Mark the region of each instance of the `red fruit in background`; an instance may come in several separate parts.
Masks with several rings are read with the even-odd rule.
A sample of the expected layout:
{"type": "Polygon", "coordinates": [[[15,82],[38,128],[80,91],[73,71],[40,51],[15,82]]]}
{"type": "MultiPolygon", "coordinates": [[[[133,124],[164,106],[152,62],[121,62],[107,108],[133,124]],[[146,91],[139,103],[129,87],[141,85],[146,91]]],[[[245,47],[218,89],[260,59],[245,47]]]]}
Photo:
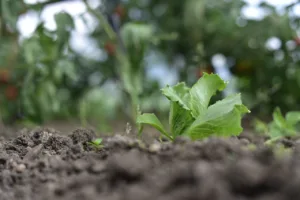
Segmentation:
{"type": "Polygon", "coordinates": [[[294,43],[295,42],[297,46],[300,46],[300,38],[298,37],[294,39],[294,43]]]}
{"type": "Polygon", "coordinates": [[[114,44],[110,42],[106,43],[104,47],[106,51],[109,55],[114,55],[116,51],[116,48],[114,44]]]}
{"type": "Polygon", "coordinates": [[[13,86],[14,85],[9,85],[5,90],[5,95],[8,100],[14,100],[16,99],[18,95],[18,91],[17,87],[13,86]]]}
{"type": "Polygon", "coordinates": [[[0,83],[8,83],[10,76],[10,74],[8,70],[4,69],[0,70],[0,83]]]}
{"type": "Polygon", "coordinates": [[[204,72],[210,74],[214,72],[212,66],[210,66],[203,68],[199,68],[197,72],[197,76],[198,78],[202,77],[204,72]]]}
{"type": "Polygon", "coordinates": [[[119,5],[115,8],[114,13],[118,15],[121,19],[125,16],[126,12],[124,7],[120,5],[119,5]]]}

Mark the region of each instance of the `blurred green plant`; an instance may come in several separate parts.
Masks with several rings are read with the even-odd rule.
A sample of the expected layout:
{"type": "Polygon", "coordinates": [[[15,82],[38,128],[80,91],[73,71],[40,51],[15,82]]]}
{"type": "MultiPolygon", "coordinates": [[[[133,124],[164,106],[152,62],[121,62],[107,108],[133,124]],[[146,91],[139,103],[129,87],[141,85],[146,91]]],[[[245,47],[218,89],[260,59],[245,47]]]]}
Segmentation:
{"type": "Polygon", "coordinates": [[[116,98],[121,95],[112,92],[110,96],[106,95],[107,90],[115,90],[115,88],[107,88],[104,84],[104,87],[98,88],[94,88],[87,90],[83,97],[79,101],[79,118],[83,126],[88,126],[90,123],[95,124],[99,131],[103,132],[110,131],[111,126],[110,128],[106,123],[109,121],[114,119],[117,115],[118,107],[121,103],[120,102],[120,98],[116,98]]]}
{"type": "MultiPolygon", "coordinates": [[[[103,28],[110,41],[104,45],[107,52],[115,62],[113,67],[114,67],[121,82],[122,90],[129,98],[131,110],[128,112],[130,117],[134,121],[136,119],[139,105],[141,104],[140,99],[141,94],[144,92],[145,84],[145,56],[151,44],[155,44],[161,40],[169,40],[175,38],[172,34],[167,39],[165,35],[156,35],[154,27],[152,25],[140,22],[127,22],[120,26],[120,30],[113,30],[118,28],[113,27],[114,24],[110,24],[106,19],[102,13],[93,9],[89,6],[88,2],[84,0],[85,4],[88,9],[88,11],[98,18],[102,23],[103,28]]],[[[126,105],[128,101],[125,101],[125,105],[122,106],[126,109],[126,105]]],[[[120,11],[116,10],[120,18],[120,11]]]]}
{"type": "MultiPolygon", "coordinates": [[[[223,56],[225,60],[225,65],[238,79],[237,87],[242,92],[244,103],[251,108],[252,112],[265,115],[271,114],[273,109],[278,105],[285,111],[289,110],[300,109],[299,101],[300,101],[299,85],[300,70],[298,69],[299,61],[299,46],[300,42],[297,32],[300,22],[300,17],[294,11],[295,6],[300,4],[297,2],[289,4],[279,12],[276,7],[266,2],[261,3],[256,7],[263,14],[257,18],[248,18],[244,12],[247,6],[246,1],[234,0],[229,1],[207,0],[188,0],[183,3],[179,1],[167,0],[163,2],[156,0],[149,2],[150,12],[149,21],[155,20],[162,31],[169,32],[176,30],[179,36],[178,40],[160,43],[159,47],[169,58],[171,63],[176,63],[179,55],[183,60],[186,66],[179,68],[179,72],[181,79],[190,83],[194,82],[197,78],[198,71],[205,70],[214,64],[213,59],[216,54],[223,56]],[[269,45],[271,40],[279,45],[274,47],[269,45]]],[[[141,5],[139,8],[144,9],[141,5]]]]}
{"type": "MultiPolygon", "coordinates": [[[[28,38],[20,38],[17,22],[21,15],[34,11],[40,15],[45,6],[61,2],[57,0],[49,0],[42,3],[27,4],[22,1],[0,1],[0,112],[4,121],[29,120],[40,123],[55,118],[79,117],[85,123],[90,116],[91,106],[83,106],[85,101],[90,101],[90,91],[94,91],[100,88],[108,82],[113,82],[122,93],[114,110],[122,110],[133,120],[137,114],[137,104],[152,111],[160,111],[161,106],[157,107],[146,98],[158,98],[157,85],[147,78],[145,70],[145,59],[150,52],[158,52],[164,55],[168,62],[169,67],[179,76],[180,81],[185,81],[189,86],[206,72],[216,72],[213,60],[217,54],[223,56],[225,60],[225,65],[238,79],[238,87],[242,93],[243,102],[255,113],[271,114],[275,106],[279,106],[283,111],[300,109],[300,95],[299,91],[300,85],[299,53],[300,41],[296,31],[299,26],[299,16],[292,12],[298,3],[287,5],[280,14],[274,6],[264,2],[258,5],[258,9],[266,13],[259,19],[251,19],[246,17],[243,11],[247,6],[246,2],[238,0],[225,1],[211,0],[191,0],[183,1],[165,0],[137,1],[133,0],[125,1],[111,1],[105,0],[97,7],[90,7],[87,1],[83,1],[87,9],[83,15],[77,17],[88,24],[91,17],[96,23],[95,27],[88,35],[97,49],[107,56],[100,59],[94,59],[74,50],[69,42],[74,26],[74,20],[69,14],[61,12],[55,15],[56,31],[48,30],[42,22],[38,25],[33,35],[28,38]],[[118,19],[118,25],[110,23],[110,15],[118,19]],[[269,45],[270,41],[275,41],[279,44],[275,48],[269,45]],[[95,84],[89,80],[95,76],[100,80],[95,84]]],[[[98,97],[102,108],[107,101],[101,99],[107,97],[98,97]]],[[[99,110],[99,115],[105,115],[109,112],[104,112],[99,110]]]]}
{"type": "Polygon", "coordinates": [[[285,117],[283,116],[279,107],[278,107],[274,110],[273,115],[273,121],[267,124],[257,119],[255,121],[255,127],[256,131],[260,133],[264,133],[265,135],[269,136],[270,139],[266,141],[266,144],[272,144],[272,143],[285,137],[291,137],[296,136],[299,132],[299,128],[298,130],[297,125],[300,121],[300,112],[295,111],[291,111],[286,113],[285,117]]]}
{"type": "Polygon", "coordinates": [[[71,16],[66,13],[59,13],[55,15],[57,27],[56,31],[50,31],[44,28],[43,24],[40,24],[33,35],[29,38],[24,40],[22,44],[22,56],[25,64],[19,68],[23,72],[21,76],[22,84],[22,94],[21,98],[22,110],[26,116],[34,121],[41,122],[51,119],[54,115],[58,116],[68,112],[69,108],[67,103],[71,100],[68,88],[70,85],[78,80],[78,74],[74,60],[70,59],[72,55],[68,42],[70,37],[71,32],[74,28],[74,24],[71,16]]]}

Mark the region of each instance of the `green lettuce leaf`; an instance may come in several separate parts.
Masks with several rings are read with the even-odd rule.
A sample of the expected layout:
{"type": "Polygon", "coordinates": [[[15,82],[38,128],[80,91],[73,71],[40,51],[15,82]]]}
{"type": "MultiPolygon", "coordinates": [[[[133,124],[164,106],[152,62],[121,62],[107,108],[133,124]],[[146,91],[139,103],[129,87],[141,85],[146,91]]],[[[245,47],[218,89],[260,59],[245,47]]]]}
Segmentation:
{"type": "Polygon", "coordinates": [[[191,104],[192,116],[196,118],[197,117],[205,112],[206,112],[208,106],[210,101],[211,97],[216,94],[217,91],[222,91],[226,86],[226,84],[218,75],[214,74],[208,74],[204,73],[204,76],[198,80],[196,84],[194,84],[190,91],[191,98],[190,103],[191,104]]]}
{"type": "Polygon", "coordinates": [[[283,128],[281,129],[287,128],[287,124],[285,119],[282,114],[280,109],[278,107],[276,108],[275,109],[273,113],[273,119],[275,123],[278,127],[283,128]]]}
{"type": "Polygon", "coordinates": [[[213,135],[222,136],[226,136],[237,135],[243,130],[241,126],[241,119],[243,115],[250,111],[242,104],[240,94],[229,96],[222,100],[210,106],[205,113],[201,113],[185,133],[187,135],[193,139],[201,139],[213,135]]]}
{"type": "Polygon", "coordinates": [[[156,116],[155,114],[145,113],[144,114],[138,115],[137,118],[136,122],[139,124],[147,124],[153,126],[155,128],[168,138],[172,140],[174,139],[170,136],[170,135],[165,129],[162,124],[156,116]]]}
{"type": "Polygon", "coordinates": [[[271,144],[280,139],[286,136],[295,136],[297,133],[297,129],[295,125],[300,122],[300,112],[294,111],[288,112],[284,118],[279,107],[276,107],[273,113],[273,121],[268,124],[268,134],[270,138],[266,143],[267,144],[271,144]]]}
{"type": "Polygon", "coordinates": [[[190,110],[189,106],[190,98],[189,91],[191,90],[184,84],[186,83],[180,83],[172,87],[168,85],[160,91],[172,102],[178,102],[182,107],[183,108],[187,110],[190,110]]]}
{"type": "MultiPolygon", "coordinates": [[[[297,113],[287,114],[286,118],[284,118],[281,112],[280,108],[276,107],[273,113],[273,116],[274,124],[271,131],[271,132],[276,132],[274,127],[277,126],[277,128],[280,132],[282,136],[287,135],[291,135],[289,136],[296,135],[296,130],[294,126],[297,123],[297,117],[295,114],[297,113]],[[291,121],[290,122],[290,123],[287,122],[291,121]],[[287,119],[288,117],[288,121],[287,119]],[[293,124],[294,122],[295,124],[293,124]]],[[[279,133],[274,134],[272,133],[271,136],[273,139],[274,135],[278,135],[279,133]]]]}
{"type": "Polygon", "coordinates": [[[171,104],[169,120],[171,132],[174,138],[184,133],[185,130],[193,123],[195,119],[192,117],[191,113],[192,112],[181,107],[178,102],[172,102],[171,104]]]}
{"type": "Polygon", "coordinates": [[[162,89],[162,93],[171,101],[170,106],[169,122],[172,135],[175,137],[183,133],[189,126],[194,120],[194,119],[191,114],[189,102],[190,102],[190,93],[189,95],[190,88],[189,88],[184,84],[186,83],[180,83],[172,87],[168,86],[162,89]]]}
{"type": "Polygon", "coordinates": [[[271,139],[279,138],[283,137],[284,133],[280,127],[273,121],[274,122],[272,122],[268,125],[269,129],[269,134],[267,135],[269,135],[271,139]]]}
{"type": "Polygon", "coordinates": [[[300,112],[295,111],[291,111],[286,114],[286,119],[287,123],[293,126],[300,122],[300,112]]]}

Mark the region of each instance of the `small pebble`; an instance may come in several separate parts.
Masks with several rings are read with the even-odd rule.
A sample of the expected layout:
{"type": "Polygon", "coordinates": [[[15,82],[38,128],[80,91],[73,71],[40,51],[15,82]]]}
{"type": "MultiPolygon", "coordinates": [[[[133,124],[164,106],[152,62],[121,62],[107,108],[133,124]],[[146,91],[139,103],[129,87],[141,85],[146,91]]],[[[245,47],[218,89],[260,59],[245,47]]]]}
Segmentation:
{"type": "Polygon", "coordinates": [[[150,152],[155,153],[160,151],[161,149],[161,145],[158,143],[154,143],[150,145],[149,150],[150,152]]]}
{"type": "Polygon", "coordinates": [[[20,164],[16,166],[16,170],[18,173],[22,173],[26,168],[27,167],[23,164],[20,164]]]}

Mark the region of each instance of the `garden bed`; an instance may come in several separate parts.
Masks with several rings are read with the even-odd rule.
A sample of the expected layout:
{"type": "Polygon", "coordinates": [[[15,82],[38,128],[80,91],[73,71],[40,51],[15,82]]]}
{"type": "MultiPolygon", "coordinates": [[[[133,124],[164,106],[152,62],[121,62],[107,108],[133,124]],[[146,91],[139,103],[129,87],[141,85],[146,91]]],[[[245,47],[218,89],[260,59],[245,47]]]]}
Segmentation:
{"type": "Polygon", "coordinates": [[[30,131],[24,130],[19,132],[17,136],[12,139],[1,138],[0,143],[0,200],[55,199],[59,200],[78,199],[125,199],[132,200],[137,199],[150,200],[157,199],[161,200],[203,199],[215,200],[236,199],[278,200],[291,199],[300,199],[300,143],[295,140],[284,139],[280,142],[285,148],[279,146],[271,148],[264,145],[264,137],[252,134],[243,134],[239,137],[224,139],[211,138],[206,140],[194,142],[181,138],[177,138],[174,143],[156,143],[146,144],[136,139],[120,135],[103,138],[103,147],[98,149],[92,147],[87,143],[96,137],[93,131],[86,129],[77,129],[67,136],[52,129],[38,129],[30,131]]]}

